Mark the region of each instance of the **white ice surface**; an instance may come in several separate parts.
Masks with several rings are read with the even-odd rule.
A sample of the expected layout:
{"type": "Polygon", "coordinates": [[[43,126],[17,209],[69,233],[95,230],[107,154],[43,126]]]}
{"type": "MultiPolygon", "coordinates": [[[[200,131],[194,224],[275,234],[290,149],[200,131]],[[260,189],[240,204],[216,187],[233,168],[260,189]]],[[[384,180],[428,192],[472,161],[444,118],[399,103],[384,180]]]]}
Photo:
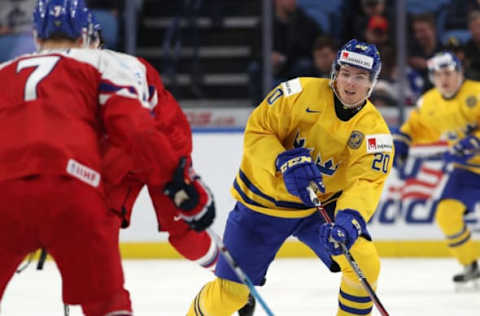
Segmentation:
{"type": "MultiPolygon", "coordinates": [[[[453,259],[383,259],[378,294],[391,316],[480,316],[480,291],[455,292],[450,277],[461,269],[453,259]]],[[[205,282],[212,279],[212,274],[185,260],[126,260],[124,265],[127,282],[126,286],[130,290],[136,316],[180,316],[185,315],[191,300],[205,282]]],[[[319,315],[334,316],[336,312],[339,274],[330,274],[317,259],[277,259],[272,265],[267,276],[267,285],[257,289],[277,316],[308,316],[319,315]]],[[[38,272],[32,266],[22,273],[14,276],[7,289],[2,304],[1,316],[63,316],[60,289],[61,283],[56,267],[52,261],[46,261],[44,271],[38,272]]],[[[82,311],[77,307],[72,307],[70,316],[80,316],[82,311]]],[[[256,316],[266,315],[257,304],[256,316]]],[[[376,310],[372,315],[379,315],[376,310]]]]}

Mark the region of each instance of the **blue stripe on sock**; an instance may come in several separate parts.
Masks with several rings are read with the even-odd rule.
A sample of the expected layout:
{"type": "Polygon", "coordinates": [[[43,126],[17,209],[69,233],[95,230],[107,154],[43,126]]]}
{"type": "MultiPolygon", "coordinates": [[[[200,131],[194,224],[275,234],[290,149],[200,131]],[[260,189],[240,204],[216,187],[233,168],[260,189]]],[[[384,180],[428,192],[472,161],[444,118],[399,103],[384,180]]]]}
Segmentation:
{"type": "Polygon", "coordinates": [[[446,238],[449,239],[454,239],[459,237],[466,232],[467,228],[465,225],[462,230],[461,231],[461,232],[451,235],[447,235],[446,238]]]}
{"type": "Polygon", "coordinates": [[[342,297],[353,302],[362,303],[367,303],[371,302],[371,298],[367,296],[366,297],[362,296],[356,296],[348,294],[344,292],[340,289],[340,293],[341,297],[342,297]]]}
{"type": "Polygon", "coordinates": [[[463,244],[469,240],[470,240],[471,236],[471,233],[469,233],[464,239],[458,242],[447,245],[450,247],[457,247],[463,244]]]}
{"type": "Polygon", "coordinates": [[[339,305],[340,309],[344,311],[352,314],[361,315],[366,315],[370,313],[372,309],[372,307],[365,309],[359,309],[346,306],[339,302],[339,305]]]}

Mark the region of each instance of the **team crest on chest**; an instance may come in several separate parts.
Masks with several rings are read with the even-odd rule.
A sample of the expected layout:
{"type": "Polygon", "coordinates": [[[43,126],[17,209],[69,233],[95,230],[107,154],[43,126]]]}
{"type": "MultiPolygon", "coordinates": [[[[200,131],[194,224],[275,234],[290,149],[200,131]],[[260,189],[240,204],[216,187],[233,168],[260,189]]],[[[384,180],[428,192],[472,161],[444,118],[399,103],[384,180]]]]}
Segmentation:
{"type": "Polygon", "coordinates": [[[323,162],[321,158],[320,154],[319,152],[315,161],[316,164],[320,170],[320,172],[328,176],[332,176],[336,171],[339,165],[335,163],[333,158],[331,158],[323,162]]]}
{"type": "Polygon", "coordinates": [[[364,138],[364,134],[362,132],[355,130],[351,132],[351,134],[347,143],[348,147],[349,147],[352,149],[358,149],[362,143],[364,138]]]}
{"type": "Polygon", "coordinates": [[[306,138],[300,136],[300,132],[298,130],[297,132],[294,141],[294,148],[298,148],[305,147],[306,142],[306,138]]]}
{"type": "MultiPolygon", "coordinates": [[[[322,159],[320,153],[318,153],[317,156],[314,161],[320,170],[320,172],[326,175],[331,176],[335,173],[338,167],[338,164],[336,164],[333,158],[326,159],[324,162],[322,159]]],[[[306,137],[301,137],[300,135],[300,131],[297,131],[295,138],[293,142],[293,147],[296,148],[305,148],[310,149],[309,150],[311,154],[314,150],[314,148],[308,148],[306,147],[306,143],[307,141],[306,137]]],[[[363,134],[359,133],[362,135],[362,141],[363,139],[363,134]]],[[[357,146],[360,146],[361,142],[360,140],[360,144],[357,146]]]]}
{"type": "Polygon", "coordinates": [[[466,104],[469,108],[473,108],[477,103],[477,98],[474,96],[469,96],[466,100],[466,104]]]}

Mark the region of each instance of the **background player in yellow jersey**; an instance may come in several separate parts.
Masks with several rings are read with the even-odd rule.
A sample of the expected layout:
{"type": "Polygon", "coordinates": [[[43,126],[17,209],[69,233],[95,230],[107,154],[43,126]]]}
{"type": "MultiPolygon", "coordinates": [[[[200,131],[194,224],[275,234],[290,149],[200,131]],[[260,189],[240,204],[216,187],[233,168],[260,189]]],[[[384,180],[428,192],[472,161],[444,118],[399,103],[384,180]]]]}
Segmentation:
{"type": "MultiPolygon", "coordinates": [[[[340,287],[338,315],[371,315],[372,302],[343,256],[336,241],[345,242],[371,284],[375,288],[380,266],[379,258],[366,226],[378,203],[385,180],[391,168],[393,144],[389,130],[381,115],[367,99],[375,84],[381,68],[381,61],[377,48],[373,45],[352,40],[340,49],[333,65],[331,79],[311,78],[296,78],[277,86],[252,113],[247,123],[244,140],[244,151],[240,168],[233,185],[232,193],[237,202],[228,217],[223,241],[239,265],[257,286],[265,283],[267,270],[280,247],[289,236],[294,236],[313,250],[332,272],[342,271],[343,275],[340,287]],[[307,187],[312,180],[324,191],[318,196],[334,221],[334,225],[326,224],[309,199],[307,187]]],[[[246,303],[249,291],[238,279],[222,256],[216,267],[217,278],[203,287],[193,301],[188,315],[229,316],[246,303]]]]}
{"type": "Polygon", "coordinates": [[[434,88],[426,92],[419,101],[418,106],[411,114],[408,119],[394,135],[394,142],[396,153],[394,165],[401,168],[407,158],[410,145],[434,142],[440,140],[447,140],[451,149],[443,156],[447,163],[453,163],[453,169],[442,193],[436,210],[435,217],[436,222],[445,235],[447,244],[450,251],[465,268],[463,272],[452,277],[454,282],[461,283],[480,278],[480,272],[477,262],[479,254],[471,239],[471,234],[464,220],[464,214],[473,210],[474,204],[479,201],[480,189],[480,131],[479,127],[480,119],[480,82],[464,80],[461,63],[453,53],[447,52],[440,52],[428,61],[428,67],[434,88]]]}

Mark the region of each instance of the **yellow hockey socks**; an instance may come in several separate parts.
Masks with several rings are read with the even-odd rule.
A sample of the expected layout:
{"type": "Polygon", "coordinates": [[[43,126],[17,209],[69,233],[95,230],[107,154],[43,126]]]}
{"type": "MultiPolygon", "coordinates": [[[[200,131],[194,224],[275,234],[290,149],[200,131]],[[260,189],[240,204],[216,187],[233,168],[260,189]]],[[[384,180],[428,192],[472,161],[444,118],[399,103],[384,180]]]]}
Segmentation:
{"type": "Polygon", "coordinates": [[[449,250],[452,254],[462,265],[466,265],[470,264],[478,258],[474,243],[472,242],[470,230],[467,227],[463,217],[465,210],[464,204],[459,201],[451,199],[447,199],[439,202],[436,212],[435,217],[436,222],[446,237],[446,242],[449,250]]]}
{"type": "Polygon", "coordinates": [[[244,306],[248,300],[249,290],[247,286],[243,284],[219,278],[216,278],[215,280],[208,283],[202,288],[193,301],[187,314],[187,316],[229,316],[244,306]]]}
{"type": "MultiPolygon", "coordinates": [[[[339,306],[337,316],[367,315],[371,315],[373,303],[368,294],[363,288],[357,276],[347,261],[344,255],[334,257],[335,261],[341,266],[342,272],[342,278],[339,295],[339,306]]],[[[378,276],[380,271],[380,262],[378,254],[373,243],[363,238],[359,238],[352,247],[350,251],[373,289],[376,289],[378,276]]]]}

